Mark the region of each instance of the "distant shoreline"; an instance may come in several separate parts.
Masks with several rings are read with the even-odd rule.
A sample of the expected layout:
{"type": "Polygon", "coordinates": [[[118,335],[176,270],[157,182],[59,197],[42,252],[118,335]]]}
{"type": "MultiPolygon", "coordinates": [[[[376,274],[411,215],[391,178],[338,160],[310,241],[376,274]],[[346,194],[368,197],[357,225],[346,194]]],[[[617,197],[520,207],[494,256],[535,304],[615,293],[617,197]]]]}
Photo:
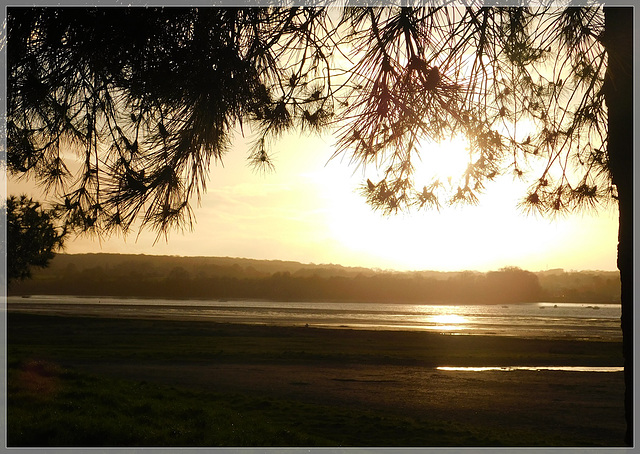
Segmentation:
{"type": "Polygon", "coordinates": [[[479,303],[475,302],[463,303],[425,301],[381,301],[351,300],[347,301],[338,299],[299,300],[298,299],[284,300],[273,298],[248,298],[234,297],[226,298],[204,297],[187,297],[171,296],[159,297],[155,296],[117,295],[111,295],[107,294],[101,295],[67,294],[24,294],[12,292],[8,292],[8,297],[26,299],[43,297],[46,298],[76,298],[105,299],[113,298],[117,299],[144,300],[189,301],[235,302],[242,301],[251,302],[274,302],[281,301],[307,303],[311,303],[324,302],[334,304],[347,303],[360,304],[378,303],[385,304],[400,304],[434,306],[481,306],[485,305],[496,306],[503,306],[541,303],[539,304],[558,305],[568,304],[571,305],[586,305],[590,306],[605,305],[615,305],[620,306],[621,302],[605,302],[597,303],[581,301],[525,301],[509,303],[497,302],[493,302],[479,303]]]}
{"type": "Polygon", "coordinates": [[[208,257],[186,257],[104,254],[69,255],[60,254],[55,256],[48,268],[34,270],[32,279],[12,283],[8,295],[75,295],[177,299],[370,302],[420,304],[517,304],[521,302],[577,302],[593,304],[616,303],[620,302],[620,281],[618,272],[553,270],[535,273],[515,267],[509,267],[487,272],[464,271],[454,272],[422,271],[400,272],[344,267],[336,265],[310,265],[294,262],[208,257]]]}

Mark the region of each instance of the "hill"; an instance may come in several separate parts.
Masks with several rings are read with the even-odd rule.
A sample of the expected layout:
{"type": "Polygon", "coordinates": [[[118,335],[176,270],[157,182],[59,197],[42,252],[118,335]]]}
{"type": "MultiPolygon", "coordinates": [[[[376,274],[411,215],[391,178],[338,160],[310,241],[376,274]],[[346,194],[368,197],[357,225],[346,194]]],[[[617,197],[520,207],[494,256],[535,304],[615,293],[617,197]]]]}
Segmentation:
{"type": "Polygon", "coordinates": [[[619,302],[620,287],[618,272],[553,270],[535,273],[511,267],[485,273],[471,271],[449,272],[427,271],[402,272],[327,264],[320,265],[278,260],[261,260],[227,257],[192,257],[97,253],[93,254],[59,254],[53,259],[49,268],[33,271],[33,279],[15,283],[9,290],[9,295],[48,294],[137,297],[225,299],[229,298],[313,301],[318,300],[341,301],[369,301],[458,304],[499,304],[538,301],[612,303],[619,302]]]}

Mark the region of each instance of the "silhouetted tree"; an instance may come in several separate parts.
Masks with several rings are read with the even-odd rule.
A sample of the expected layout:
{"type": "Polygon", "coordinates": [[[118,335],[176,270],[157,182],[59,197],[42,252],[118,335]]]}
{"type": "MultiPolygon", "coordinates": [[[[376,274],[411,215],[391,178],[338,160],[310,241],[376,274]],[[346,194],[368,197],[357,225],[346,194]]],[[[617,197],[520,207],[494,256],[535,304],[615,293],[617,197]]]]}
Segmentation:
{"type": "Polygon", "coordinates": [[[149,224],[161,231],[191,223],[190,198],[204,191],[210,163],[220,160],[229,147],[232,128],[250,121],[262,131],[251,159],[268,167],[270,161],[264,146],[266,139],[295,125],[317,127],[329,117],[322,107],[329,101],[321,85],[322,42],[331,39],[319,18],[325,16],[324,11],[305,8],[190,9],[175,8],[13,8],[8,15],[8,168],[15,173],[27,172],[62,195],[61,205],[89,231],[127,230],[140,214],[143,224],[149,224]],[[72,148],[82,156],[76,164],[64,151],[72,148]]]}
{"type": "Polygon", "coordinates": [[[439,207],[445,203],[476,203],[485,183],[508,171],[532,182],[520,206],[550,215],[616,201],[620,215],[618,266],[621,272],[628,431],[626,441],[632,443],[632,406],[633,152],[632,55],[633,9],[612,7],[456,8],[436,7],[330,8],[9,8],[8,13],[8,100],[7,109],[8,169],[14,173],[29,173],[60,195],[62,208],[86,231],[128,230],[138,218],[161,232],[192,223],[189,200],[205,189],[210,162],[220,160],[229,147],[232,129],[249,125],[258,132],[249,160],[264,169],[271,168],[268,143],[289,129],[318,130],[329,125],[337,129],[337,154],[348,153],[354,163],[374,172],[361,189],[372,206],[389,214],[409,207],[439,207]],[[415,181],[415,165],[430,144],[454,137],[462,137],[468,143],[468,166],[459,179],[415,181]],[[542,171],[532,176],[526,172],[529,160],[542,160],[542,171]],[[81,158],[75,164],[64,151],[73,149],[81,158]]]}
{"type": "Polygon", "coordinates": [[[485,278],[486,294],[489,295],[491,300],[497,303],[526,302],[540,301],[542,290],[537,275],[531,272],[520,269],[516,267],[508,267],[487,273],[485,278]]]}
{"type": "Polygon", "coordinates": [[[55,252],[62,249],[66,230],[58,226],[55,220],[56,216],[55,211],[45,209],[38,203],[23,195],[22,197],[10,196],[6,202],[6,235],[7,247],[6,251],[7,265],[7,283],[11,285],[12,281],[25,279],[31,277],[31,267],[47,267],[51,259],[55,256],[55,252]]]}

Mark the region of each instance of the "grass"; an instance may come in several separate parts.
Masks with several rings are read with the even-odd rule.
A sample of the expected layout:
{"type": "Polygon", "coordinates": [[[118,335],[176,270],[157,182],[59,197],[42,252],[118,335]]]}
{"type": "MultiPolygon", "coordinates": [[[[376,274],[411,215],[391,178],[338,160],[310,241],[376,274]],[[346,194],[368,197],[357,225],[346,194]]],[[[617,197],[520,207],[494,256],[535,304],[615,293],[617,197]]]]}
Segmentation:
{"type": "Polygon", "coordinates": [[[467,441],[480,446],[518,445],[528,438],[518,434],[487,434],[458,424],[390,415],[372,411],[360,411],[338,406],[327,406],[256,396],[197,391],[142,381],[123,380],[96,376],[63,368],[53,363],[42,361],[23,362],[11,359],[8,370],[8,447],[41,447],[206,446],[383,446],[391,444],[399,446],[456,446],[467,441]]]}
{"type": "MultiPolygon", "coordinates": [[[[289,398],[282,395],[227,391],[162,382],[161,377],[127,377],[124,370],[136,364],[160,364],[179,370],[180,366],[214,361],[221,364],[244,363],[278,365],[299,364],[310,367],[321,364],[418,365],[468,365],[519,361],[526,366],[549,360],[562,364],[611,365],[619,360],[619,345],[615,343],[554,342],[529,340],[438,336],[424,333],[374,333],[359,332],[288,328],[251,327],[193,322],[83,318],[30,315],[8,312],[7,319],[7,445],[13,447],[275,446],[575,446],[584,444],[584,438],[554,430],[543,435],[537,427],[505,428],[488,421],[482,424],[437,418],[429,414],[406,414],[396,411],[289,398]],[[108,375],[93,372],[89,364],[116,365],[108,375]]],[[[298,390],[310,389],[314,384],[297,377],[288,382],[298,390]]]]}

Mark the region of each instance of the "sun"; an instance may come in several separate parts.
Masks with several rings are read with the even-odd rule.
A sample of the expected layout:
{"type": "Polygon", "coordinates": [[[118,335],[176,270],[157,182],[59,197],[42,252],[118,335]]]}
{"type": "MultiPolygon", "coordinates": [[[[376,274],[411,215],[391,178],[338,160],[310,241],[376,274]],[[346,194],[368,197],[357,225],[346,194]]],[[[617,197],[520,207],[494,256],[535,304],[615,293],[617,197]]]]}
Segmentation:
{"type": "Polygon", "coordinates": [[[452,139],[438,143],[424,143],[418,148],[419,159],[415,164],[414,180],[417,185],[426,184],[436,180],[443,184],[447,183],[451,184],[457,180],[463,175],[469,164],[470,160],[470,155],[468,142],[463,137],[454,137],[452,139]]]}

